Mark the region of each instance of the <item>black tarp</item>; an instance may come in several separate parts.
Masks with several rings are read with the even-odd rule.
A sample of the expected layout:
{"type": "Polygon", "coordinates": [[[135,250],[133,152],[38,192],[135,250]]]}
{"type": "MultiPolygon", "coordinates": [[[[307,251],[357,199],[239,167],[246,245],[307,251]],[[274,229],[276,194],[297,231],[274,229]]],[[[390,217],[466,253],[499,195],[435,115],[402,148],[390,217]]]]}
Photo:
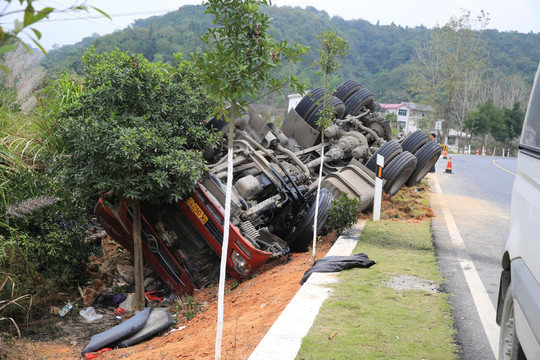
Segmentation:
{"type": "Polygon", "coordinates": [[[372,260],[364,253],[358,253],[348,256],[328,256],[320,259],[315,262],[310,269],[307,270],[300,282],[301,286],[306,281],[313,272],[337,272],[352,268],[368,268],[377,263],[372,260]]]}

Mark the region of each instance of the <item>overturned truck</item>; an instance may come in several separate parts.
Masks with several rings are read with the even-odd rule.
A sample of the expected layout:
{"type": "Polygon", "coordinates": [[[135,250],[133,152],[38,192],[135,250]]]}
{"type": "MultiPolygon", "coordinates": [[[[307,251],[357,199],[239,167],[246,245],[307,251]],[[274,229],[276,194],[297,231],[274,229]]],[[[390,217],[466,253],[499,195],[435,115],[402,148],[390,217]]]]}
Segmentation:
{"type": "MultiPolygon", "coordinates": [[[[290,252],[302,252],[307,250],[313,235],[318,170],[323,160],[323,178],[319,203],[317,231],[323,231],[331,202],[345,193],[360,200],[362,211],[370,211],[374,195],[376,158],[379,153],[385,158],[383,190],[392,197],[403,185],[411,186],[420,182],[440,156],[441,147],[419,131],[394,139],[389,124],[380,116],[373,94],[352,78],[337,87],[331,99],[334,110],[333,124],[324,131],[324,143],[317,123],[324,95],[324,88],[313,89],[287,115],[280,129],[272,123],[266,123],[252,108],[235,120],[233,188],[231,206],[230,235],[227,259],[227,270],[229,275],[239,280],[246,279],[271,258],[279,258],[290,252]],[[321,147],[326,150],[321,160],[321,147]]],[[[192,293],[194,289],[208,286],[217,280],[223,239],[225,192],[227,177],[227,150],[225,138],[230,124],[221,119],[211,119],[205,126],[223,133],[224,142],[216,149],[208,149],[204,154],[210,170],[189,197],[175,204],[158,206],[147,203],[141,203],[143,255],[169,287],[179,295],[192,293]]],[[[123,199],[116,205],[102,197],[95,206],[95,213],[99,222],[111,237],[129,250],[133,251],[132,212],[129,200],[123,199]]]]}

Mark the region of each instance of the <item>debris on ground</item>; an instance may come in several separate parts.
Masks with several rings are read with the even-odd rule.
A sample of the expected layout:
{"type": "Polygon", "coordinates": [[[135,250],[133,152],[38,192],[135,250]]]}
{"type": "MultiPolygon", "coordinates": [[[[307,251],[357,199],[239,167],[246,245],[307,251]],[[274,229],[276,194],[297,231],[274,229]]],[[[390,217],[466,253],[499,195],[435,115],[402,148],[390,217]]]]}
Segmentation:
{"type": "Polygon", "coordinates": [[[348,256],[327,256],[316,261],[310,269],[306,271],[300,282],[300,286],[306,282],[313,272],[338,272],[353,268],[368,268],[375,264],[375,261],[371,260],[365,253],[359,253],[348,256]]]}

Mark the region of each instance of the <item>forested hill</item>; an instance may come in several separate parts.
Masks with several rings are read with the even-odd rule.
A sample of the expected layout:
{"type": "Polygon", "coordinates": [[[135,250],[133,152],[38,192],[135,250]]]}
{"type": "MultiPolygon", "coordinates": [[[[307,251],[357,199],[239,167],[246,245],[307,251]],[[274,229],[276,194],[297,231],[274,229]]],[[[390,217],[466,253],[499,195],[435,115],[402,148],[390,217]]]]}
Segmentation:
{"type": "MultiPolygon", "coordinates": [[[[348,41],[351,52],[342,62],[342,69],[332,78],[332,86],[350,77],[358,79],[363,85],[373,91],[380,102],[398,102],[411,99],[405,90],[404,81],[413,60],[416,46],[427,41],[431,30],[422,26],[411,28],[392,25],[375,25],[363,20],[345,20],[339,17],[329,17],[327,13],[311,7],[304,9],[299,8],[270,6],[263,9],[272,19],[272,32],[276,39],[311,46],[311,50],[303,63],[294,65],[289,65],[281,70],[283,73],[296,75],[310,87],[321,83],[312,67],[312,63],[318,55],[319,42],[316,36],[330,27],[348,41]]],[[[92,43],[98,52],[110,51],[116,48],[142,54],[152,61],[173,62],[173,54],[180,52],[186,57],[195,50],[202,49],[203,44],[199,38],[212,23],[212,16],[204,14],[205,7],[201,6],[183,6],[179,10],[163,15],[135,21],[130,27],[110,35],[89,37],[76,44],[51,51],[43,65],[52,70],[65,70],[67,63],[79,73],[81,69],[81,57],[85,49],[92,43]]],[[[493,69],[502,71],[507,75],[518,75],[530,84],[540,60],[540,34],[525,34],[514,32],[500,32],[496,30],[488,30],[483,34],[490,56],[487,60],[486,70],[493,69]]]]}

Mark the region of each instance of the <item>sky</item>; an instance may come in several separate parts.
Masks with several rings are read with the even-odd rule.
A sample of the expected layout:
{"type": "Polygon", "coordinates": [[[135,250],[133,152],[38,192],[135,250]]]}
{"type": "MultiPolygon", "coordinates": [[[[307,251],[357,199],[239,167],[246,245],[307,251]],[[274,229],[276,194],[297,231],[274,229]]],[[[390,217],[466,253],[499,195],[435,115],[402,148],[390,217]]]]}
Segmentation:
{"type": "MultiPolygon", "coordinates": [[[[490,21],[487,28],[503,31],[515,31],[523,33],[540,33],[540,0],[534,0],[373,0],[369,1],[355,0],[271,0],[273,6],[297,6],[303,8],[310,6],[326,11],[330,16],[339,16],[347,20],[358,19],[366,20],[373,24],[387,25],[392,24],[411,27],[423,25],[429,28],[447,23],[451,17],[461,15],[463,10],[470,11],[474,18],[483,10],[489,14],[490,21]]],[[[75,3],[80,4],[86,2],[86,6],[94,6],[106,12],[112,17],[112,21],[92,10],[88,12],[60,12],[34,26],[42,33],[41,44],[48,50],[58,46],[75,43],[95,33],[103,35],[122,29],[132,24],[134,20],[167,13],[185,5],[200,5],[204,1],[179,0],[34,0],[35,9],[47,6],[64,9],[75,3]]],[[[13,16],[0,16],[0,24],[5,30],[13,26],[13,16]]],[[[12,1],[7,10],[1,4],[0,15],[16,8],[18,1],[12,1]]],[[[7,4],[6,0],[0,0],[0,3],[7,4]]],[[[28,38],[22,37],[27,42],[28,38]]],[[[19,14],[19,20],[23,15],[19,14]]]]}

